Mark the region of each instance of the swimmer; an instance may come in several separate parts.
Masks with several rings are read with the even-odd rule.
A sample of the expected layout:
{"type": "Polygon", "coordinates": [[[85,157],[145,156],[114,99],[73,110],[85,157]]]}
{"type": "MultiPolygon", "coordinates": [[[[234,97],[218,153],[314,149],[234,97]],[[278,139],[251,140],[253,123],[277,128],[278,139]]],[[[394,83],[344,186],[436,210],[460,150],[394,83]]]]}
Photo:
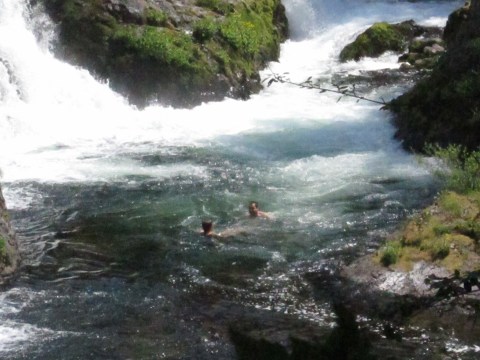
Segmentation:
{"type": "Polygon", "coordinates": [[[254,218],[257,217],[263,218],[270,219],[270,215],[267,213],[259,210],[258,204],[259,203],[255,201],[251,201],[248,208],[249,213],[250,217],[254,218]]]}
{"type": "Polygon", "coordinates": [[[202,235],[206,237],[218,239],[216,238],[222,238],[222,236],[213,232],[213,222],[210,220],[206,220],[202,221],[202,228],[203,230],[202,235]]]}

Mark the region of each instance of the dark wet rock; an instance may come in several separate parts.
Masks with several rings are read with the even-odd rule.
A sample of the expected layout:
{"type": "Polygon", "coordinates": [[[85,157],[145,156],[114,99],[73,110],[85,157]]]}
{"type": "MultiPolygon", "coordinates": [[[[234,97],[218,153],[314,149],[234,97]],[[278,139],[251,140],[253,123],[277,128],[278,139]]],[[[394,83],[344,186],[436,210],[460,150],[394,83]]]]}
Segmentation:
{"type": "Polygon", "coordinates": [[[447,43],[451,43],[455,41],[457,35],[463,23],[467,21],[470,15],[470,1],[466,1],[465,5],[455,11],[449,15],[448,20],[446,26],[444,30],[443,38],[447,43]]]}
{"type": "Polygon", "coordinates": [[[283,6],[279,0],[244,1],[148,0],[63,0],[38,0],[44,5],[47,12],[58,26],[58,40],[53,49],[57,56],[73,64],[85,67],[102,80],[107,80],[114,90],[126,96],[131,103],[141,107],[154,103],[184,107],[191,107],[204,101],[219,100],[226,96],[245,99],[261,89],[259,72],[267,62],[278,58],[280,43],[287,38],[288,24],[283,6]]]}
{"type": "Polygon", "coordinates": [[[3,285],[7,283],[13,278],[20,263],[20,257],[16,235],[14,230],[10,222],[4,198],[0,187],[0,285],[3,285]]]}
{"type": "Polygon", "coordinates": [[[318,326],[311,322],[276,313],[253,310],[240,316],[229,326],[230,336],[235,346],[239,359],[275,359],[282,360],[339,359],[371,359],[375,358],[370,354],[370,343],[366,332],[358,326],[355,315],[340,302],[333,305],[337,320],[337,326],[332,330],[327,327],[318,326]]]}
{"type": "Polygon", "coordinates": [[[388,107],[395,115],[394,124],[397,129],[395,137],[401,141],[405,149],[422,152],[428,143],[443,146],[451,144],[461,144],[470,149],[477,149],[480,144],[480,117],[479,113],[480,103],[480,48],[480,1],[472,0],[470,4],[466,6],[450,17],[445,32],[445,39],[448,45],[447,50],[439,59],[430,75],[416,84],[411,90],[390,103],[388,107]]]}
{"type": "Polygon", "coordinates": [[[360,71],[359,74],[337,73],[332,76],[332,84],[336,87],[342,89],[347,88],[359,95],[363,95],[368,93],[375,89],[386,86],[390,87],[395,86],[395,87],[410,88],[413,82],[417,81],[425,75],[412,66],[404,66],[397,69],[386,69],[367,71],[360,71]]]}

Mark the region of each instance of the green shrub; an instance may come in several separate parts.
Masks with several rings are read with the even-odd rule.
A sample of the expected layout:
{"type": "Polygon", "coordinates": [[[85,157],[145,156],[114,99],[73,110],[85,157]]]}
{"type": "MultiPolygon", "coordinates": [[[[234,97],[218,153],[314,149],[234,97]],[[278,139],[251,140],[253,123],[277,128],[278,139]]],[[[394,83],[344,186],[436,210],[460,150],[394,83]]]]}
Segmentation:
{"type": "Polygon", "coordinates": [[[475,220],[469,220],[469,221],[458,223],[454,228],[455,231],[459,233],[469,237],[475,240],[476,244],[477,242],[477,245],[480,239],[480,222],[475,220]]]}
{"type": "Polygon", "coordinates": [[[9,259],[7,254],[6,241],[3,237],[0,236],[0,262],[4,264],[0,264],[2,265],[8,265],[9,263],[9,259]]]}
{"type": "Polygon", "coordinates": [[[195,40],[202,43],[209,40],[214,37],[218,30],[218,24],[211,18],[206,18],[196,22],[193,27],[193,36],[195,40]]]}
{"type": "Polygon", "coordinates": [[[220,0],[197,0],[195,5],[206,8],[221,14],[227,14],[233,11],[233,8],[231,4],[226,1],[220,0]]]}
{"type": "Polygon", "coordinates": [[[195,52],[195,46],[191,39],[188,35],[168,29],[160,29],[149,26],[137,31],[137,27],[127,26],[122,28],[114,35],[113,39],[117,44],[122,43],[125,53],[132,51],[139,57],[143,59],[149,59],[159,61],[167,65],[170,65],[185,69],[193,68],[195,52]]]}
{"type": "Polygon", "coordinates": [[[381,260],[382,265],[387,266],[395,264],[398,261],[400,252],[400,244],[396,242],[390,242],[385,245],[381,252],[380,262],[381,260]]]}
{"type": "Polygon", "coordinates": [[[258,53],[261,44],[260,31],[258,31],[254,23],[243,19],[239,16],[235,15],[230,17],[220,25],[220,32],[223,37],[234,49],[242,52],[247,55],[253,55],[258,53]]]}
{"type": "Polygon", "coordinates": [[[480,150],[474,151],[469,151],[464,147],[460,145],[450,145],[444,148],[437,145],[428,145],[426,148],[426,153],[434,156],[440,159],[445,165],[447,167],[436,171],[435,175],[444,181],[447,189],[462,193],[467,193],[471,191],[480,191],[480,150]]]}
{"type": "Polygon", "coordinates": [[[168,20],[168,16],[163,11],[159,10],[150,7],[145,10],[145,17],[147,24],[154,26],[165,26],[168,20]]]}
{"type": "Polygon", "coordinates": [[[439,236],[453,232],[452,231],[452,226],[446,225],[438,225],[433,227],[433,231],[435,236],[439,236]]]}
{"type": "Polygon", "coordinates": [[[450,244],[446,239],[442,238],[436,238],[430,245],[429,252],[433,260],[439,260],[443,259],[449,255],[450,249],[450,244]]]}
{"type": "Polygon", "coordinates": [[[0,255],[4,255],[6,251],[6,242],[4,238],[0,236],[0,255]]]}

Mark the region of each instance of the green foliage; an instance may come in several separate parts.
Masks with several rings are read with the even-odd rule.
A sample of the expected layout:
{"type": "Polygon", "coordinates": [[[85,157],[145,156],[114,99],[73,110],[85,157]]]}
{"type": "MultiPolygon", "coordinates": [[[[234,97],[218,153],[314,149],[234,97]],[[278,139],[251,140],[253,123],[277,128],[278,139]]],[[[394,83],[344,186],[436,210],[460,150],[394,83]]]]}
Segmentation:
{"type": "Polygon", "coordinates": [[[448,225],[438,224],[440,225],[433,226],[433,229],[434,235],[438,237],[452,232],[452,226],[448,225]]]}
{"type": "Polygon", "coordinates": [[[393,242],[388,242],[382,250],[381,253],[380,258],[380,262],[385,266],[393,265],[394,264],[398,261],[400,253],[401,245],[397,242],[395,242],[391,241],[393,242]]]}
{"type": "Polygon", "coordinates": [[[193,26],[193,31],[192,35],[196,41],[203,43],[213,38],[217,34],[219,27],[213,18],[208,17],[196,22],[193,26]]]}
{"type": "Polygon", "coordinates": [[[222,0],[197,0],[195,5],[206,8],[221,14],[227,14],[233,11],[233,8],[231,4],[226,1],[222,0]]]}
{"type": "Polygon", "coordinates": [[[460,145],[450,145],[443,148],[437,145],[428,145],[426,148],[426,153],[438,158],[444,163],[446,167],[436,171],[435,174],[441,179],[445,181],[447,189],[462,193],[467,193],[471,191],[480,191],[480,150],[474,151],[469,151],[464,147],[460,145]]]}
{"type": "Polygon", "coordinates": [[[4,239],[1,235],[0,237],[0,266],[6,265],[10,265],[10,259],[7,250],[6,243],[6,239],[4,239]]]}
{"type": "Polygon", "coordinates": [[[262,41],[261,37],[263,33],[257,29],[256,25],[252,21],[244,20],[241,16],[235,15],[230,17],[220,25],[220,32],[224,39],[235,49],[247,55],[255,55],[259,50],[262,41]]]}
{"type": "Polygon", "coordinates": [[[148,26],[142,29],[131,26],[124,26],[114,36],[115,42],[123,44],[124,52],[133,52],[143,59],[154,60],[169,65],[185,69],[193,69],[195,60],[195,46],[189,36],[185,34],[167,29],[160,29],[148,26]]]}
{"type": "Polygon", "coordinates": [[[442,238],[437,238],[426,242],[422,244],[421,249],[429,252],[430,256],[431,256],[432,260],[439,260],[443,259],[449,255],[450,249],[450,244],[445,237],[440,237],[442,238]]]}
{"type": "Polygon", "coordinates": [[[176,10],[181,21],[177,23],[168,17],[170,12],[163,12],[156,7],[147,5],[143,11],[127,17],[117,11],[113,11],[104,0],[42,0],[48,13],[59,26],[58,54],[67,60],[87,68],[103,79],[108,79],[112,88],[125,94],[132,103],[142,106],[157,98],[179,106],[190,106],[204,99],[215,98],[228,90],[224,80],[231,84],[233,91],[245,95],[257,89],[257,83],[247,81],[268,61],[278,58],[280,42],[285,38],[287,21],[279,0],[247,0],[243,1],[215,0],[196,0],[176,10]],[[192,8],[192,3],[203,8],[192,8]],[[219,73],[227,76],[218,78],[219,73]]]}
{"type": "Polygon", "coordinates": [[[480,222],[477,220],[468,220],[468,221],[457,223],[454,229],[454,230],[459,233],[474,239],[477,244],[480,240],[480,222]]]}
{"type": "Polygon", "coordinates": [[[165,26],[168,20],[168,17],[165,12],[149,7],[145,10],[145,15],[146,21],[148,25],[157,26],[165,26]]]}
{"type": "Polygon", "coordinates": [[[6,256],[6,241],[1,235],[0,237],[0,258],[2,258],[6,256]]]}

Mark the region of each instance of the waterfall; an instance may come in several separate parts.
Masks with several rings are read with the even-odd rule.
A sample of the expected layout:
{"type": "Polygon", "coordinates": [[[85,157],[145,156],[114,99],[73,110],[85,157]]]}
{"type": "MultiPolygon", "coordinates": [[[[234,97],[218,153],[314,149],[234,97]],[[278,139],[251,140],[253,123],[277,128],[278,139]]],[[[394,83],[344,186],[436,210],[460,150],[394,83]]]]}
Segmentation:
{"type": "MultiPolygon", "coordinates": [[[[386,233],[431,199],[435,190],[430,173],[395,141],[389,114],[376,105],[284,84],[273,84],[245,101],[230,99],[202,104],[192,109],[175,109],[155,103],[140,111],[85,70],[57,60],[48,49],[55,35],[54,27],[38,9],[28,8],[26,0],[0,0],[0,162],[2,189],[22,244],[27,269],[17,283],[0,297],[0,357],[18,359],[25,355],[14,352],[20,348],[41,358],[57,358],[67,349],[72,358],[127,358],[140,351],[172,358],[233,358],[228,340],[206,334],[187,304],[181,301],[200,302],[203,310],[213,305],[199,296],[205,288],[220,299],[214,311],[228,304],[284,313],[328,325],[332,320],[323,300],[305,299],[304,275],[334,261],[372,249],[386,233]],[[218,248],[203,243],[197,232],[201,219],[209,216],[220,230],[240,229],[237,236],[218,248]],[[274,221],[256,223],[245,217],[245,204],[254,199],[259,201],[263,210],[270,212],[274,221]],[[138,349],[137,336],[144,349],[138,349]]],[[[398,54],[387,53],[377,58],[344,63],[337,61],[340,50],[373,22],[412,20],[428,25],[444,25],[448,14],[462,1],[284,0],[293,36],[282,45],[279,62],[272,62],[260,75],[265,78],[273,71],[301,81],[312,75],[329,87],[337,77],[357,77],[369,71],[398,68],[398,54]]],[[[405,91],[405,83],[365,89],[368,97],[389,99],[405,91]]],[[[225,310],[225,319],[233,315],[225,310]]]]}

